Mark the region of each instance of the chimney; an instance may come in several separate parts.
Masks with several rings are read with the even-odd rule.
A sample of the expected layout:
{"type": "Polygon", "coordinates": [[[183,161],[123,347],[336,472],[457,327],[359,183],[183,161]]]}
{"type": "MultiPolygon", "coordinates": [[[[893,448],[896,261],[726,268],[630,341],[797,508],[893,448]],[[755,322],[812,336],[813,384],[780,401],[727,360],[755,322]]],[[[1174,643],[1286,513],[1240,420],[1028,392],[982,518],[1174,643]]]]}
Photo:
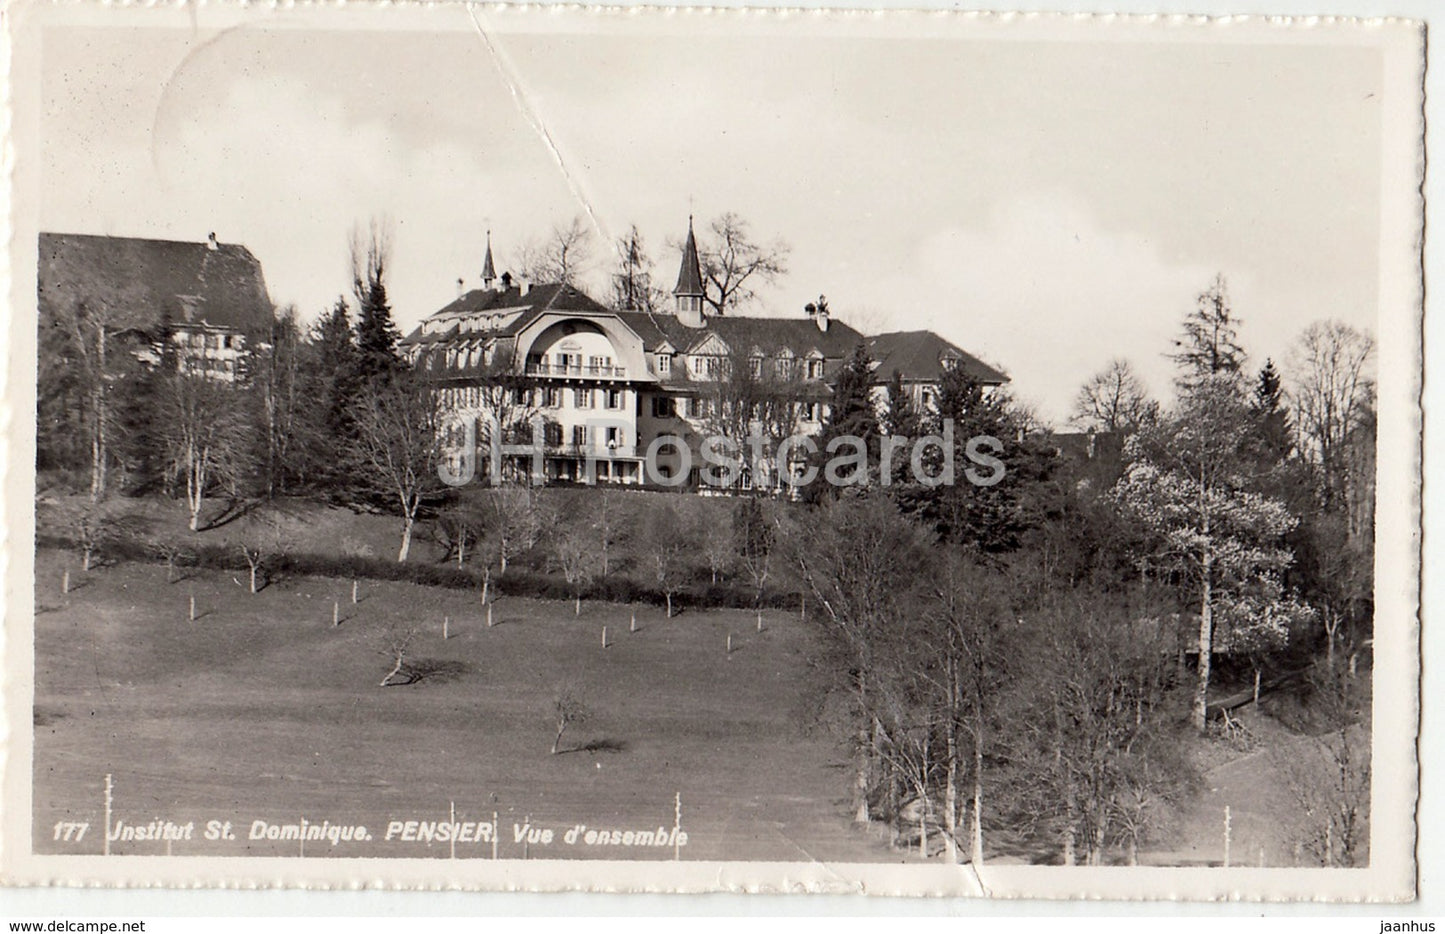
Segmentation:
{"type": "Polygon", "coordinates": [[[456,294],[459,299],[465,292],[465,286],[464,279],[458,278],[456,281],[456,294]]]}
{"type": "Polygon", "coordinates": [[[512,285],[512,277],[510,272],[503,272],[499,281],[499,291],[504,292],[510,289],[512,285]]]}
{"type": "Polygon", "coordinates": [[[219,249],[219,245],[217,240],[217,236],[215,232],[210,232],[208,236],[207,247],[208,250],[215,251],[219,249]]]}
{"type": "Polygon", "coordinates": [[[527,277],[521,277],[519,284],[519,296],[525,296],[529,293],[532,283],[527,277]]]}
{"type": "Polygon", "coordinates": [[[816,303],[808,303],[805,307],[805,311],[809,318],[814,321],[820,331],[826,332],[829,326],[830,316],[825,296],[820,295],[816,303]]]}

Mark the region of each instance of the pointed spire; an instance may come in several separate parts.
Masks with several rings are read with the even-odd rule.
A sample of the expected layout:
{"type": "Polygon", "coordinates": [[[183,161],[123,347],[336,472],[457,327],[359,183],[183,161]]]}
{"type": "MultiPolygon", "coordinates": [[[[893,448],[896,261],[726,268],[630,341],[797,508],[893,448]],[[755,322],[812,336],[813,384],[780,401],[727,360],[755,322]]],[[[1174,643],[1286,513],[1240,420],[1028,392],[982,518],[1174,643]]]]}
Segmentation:
{"type": "Polygon", "coordinates": [[[703,297],[704,291],[699,259],[693,227],[693,219],[690,214],[688,235],[684,247],[678,280],[672,294],[678,297],[703,297]]]}
{"type": "Polygon", "coordinates": [[[492,252],[490,230],[487,230],[487,243],[486,250],[482,272],[483,287],[490,288],[496,277],[495,267],[492,252]]]}

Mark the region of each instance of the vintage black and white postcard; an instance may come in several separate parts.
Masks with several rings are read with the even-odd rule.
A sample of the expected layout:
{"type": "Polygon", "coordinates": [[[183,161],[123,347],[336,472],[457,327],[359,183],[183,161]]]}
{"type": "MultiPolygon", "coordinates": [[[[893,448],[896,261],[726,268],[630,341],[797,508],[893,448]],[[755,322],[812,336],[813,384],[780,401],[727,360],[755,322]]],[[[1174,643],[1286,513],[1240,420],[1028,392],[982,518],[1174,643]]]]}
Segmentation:
{"type": "Polygon", "coordinates": [[[1419,613],[1423,27],[1404,21],[432,6],[24,4],[6,10],[11,39],[3,825],[5,882],[647,891],[852,891],[993,896],[1399,900],[1414,894],[1419,613]]]}

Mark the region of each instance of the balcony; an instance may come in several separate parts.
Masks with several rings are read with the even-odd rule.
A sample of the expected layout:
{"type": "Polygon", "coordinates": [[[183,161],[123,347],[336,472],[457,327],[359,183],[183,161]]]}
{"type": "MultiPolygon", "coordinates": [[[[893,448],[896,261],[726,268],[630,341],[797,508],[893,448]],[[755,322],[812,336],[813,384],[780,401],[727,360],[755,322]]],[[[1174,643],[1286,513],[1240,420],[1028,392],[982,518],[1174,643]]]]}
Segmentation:
{"type": "Polygon", "coordinates": [[[543,448],[548,455],[584,458],[590,456],[600,460],[615,458],[633,459],[639,456],[634,445],[614,445],[563,443],[546,443],[543,448]]]}
{"type": "Polygon", "coordinates": [[[530,376],[553,377],[626,379],[626,367],[613,365],[593,366],[529,363],[526,367],[526,374],[530,376]]]}

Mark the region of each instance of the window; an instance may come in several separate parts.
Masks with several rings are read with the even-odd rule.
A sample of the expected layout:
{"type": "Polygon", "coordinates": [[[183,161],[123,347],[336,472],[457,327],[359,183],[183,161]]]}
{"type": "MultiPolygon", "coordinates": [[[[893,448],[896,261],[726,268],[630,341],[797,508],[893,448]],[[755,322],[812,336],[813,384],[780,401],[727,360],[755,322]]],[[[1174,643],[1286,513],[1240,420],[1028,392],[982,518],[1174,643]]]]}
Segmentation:
{"type": "Polygon", "coordinates": [[[934,402],[934,394],[932,389],[926,387],[921,390],[921,396],[922,406],[926,408],[932,406],[934,402]]]}
{"type": "Polygon", "coordinates": [[[609,356],[590,356],[588,359],[588,366],[594,369],[598,369],[612,366],[612,358],[609,356]]]}
{"type": "Polygon", "coordinates": [[[793,374],[793,360],[787,357],[778,360],[777,365],[777,370],[779,379],[786,380],[791,379],[793,374]]]}
{"type": "Polygon", "coordinates": [[[750,358],[750,369],[752,377],[757,379],[762,377],[764,361],[762,357],[755,355],[750,358]]]}
{"type": "Polygon", "coordinates": [[[519,387],[512,390],[512,400],[514,405],[520,406],[524,406],[528,404],[528,389],[519,387]]]}
{"type": "Polygon", "coordinates": [[[585,447],[587,443],[587,426],[582,425],[573,426],[572,437],[572,443],[579,448],[585,447]]]}
{"type": "Polygon", "coordinates": [[[543,390],[543,405],[550,408],[556,408],[561,406],[562,402],[562,393],[559,387],[548,386],[543,390]]]}
{"type": "Polygon", "coordinates": [[[222,345],[224,349],[232,349],[234,337],[231,335],[225,335],[223,339],[223,343],[222,345]]]}
{"type": "Polygon", "coordinates": [[[666,374],[670,373],[670,356],[666,354],[659,354],[657,360],[657,370],[659,374],[666,374]]]}
{"type": "Polygon", "coordinates": [[[589,409],[594,407],[593,398],[593,390],[590,388],[578,388],[574,390],[574,398],[575,406],[580,409],[589,409]]]}
{"type": "Polygon", "coordinates": [[[606,427],[605,441],[606,445],[609,450],[614,450],[622,444],[622,438],[621,429],[615,425],[606,427]]]}
{"type": "Polygon", "coordinates": [[[623,408],[623,391],[616,389],[607,389],[605,403],[607,409],[619,409],[623,408]]]}
{"type": "Polygon", "coordinates": [[[812,379],[818,379],[823,376],[824,362],[822,359],[814,359],[807,362],[807,378],[812,379]]]}
{"type": "Polygon", "coordinates": [[[696,397],[690,397],[687,402],[687,408],[688,416],[694,418],[699,418],[703,416],[704,412],[704,400],[696,397]]]}
{"type": "Polygon", "coordinates": [[[555,422],[549,421],[544,424],[544,440],[546,445],[553,446],[561,446],[563,434],[562,426],[555,422]]]}
{"type": "Polygon", "coordinates": [[[675,410],[674,401],[671,397],[663,396],[654,396],[652,399],[652,415],[656,418],[671,418],[675,416],[675,410]]]}

